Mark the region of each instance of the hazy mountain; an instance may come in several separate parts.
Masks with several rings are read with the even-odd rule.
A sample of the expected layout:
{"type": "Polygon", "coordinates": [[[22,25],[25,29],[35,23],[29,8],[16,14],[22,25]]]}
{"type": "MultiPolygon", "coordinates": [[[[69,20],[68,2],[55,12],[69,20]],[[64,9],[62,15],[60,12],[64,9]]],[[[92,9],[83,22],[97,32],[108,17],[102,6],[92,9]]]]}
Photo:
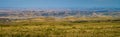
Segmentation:
{"type": "Polygon", "coordinates": [[[44,9],[40,8],[25,8],[21,9],[23,8],[17,9],[7,8],[9,9],[0,9],[0,17],[32,17],[45,16],[52,16],[59,17],[72,16],[82,17],[83,16],[87,16],[91,17],[95,12],[96,15],[100,15],[111,16],[116,16],[114,17],[119,16],[120,16],[120,8],[88,8],[84,9],[74,8],[58,8],[50,9],[46,9],[42,8],[44,9]]]}

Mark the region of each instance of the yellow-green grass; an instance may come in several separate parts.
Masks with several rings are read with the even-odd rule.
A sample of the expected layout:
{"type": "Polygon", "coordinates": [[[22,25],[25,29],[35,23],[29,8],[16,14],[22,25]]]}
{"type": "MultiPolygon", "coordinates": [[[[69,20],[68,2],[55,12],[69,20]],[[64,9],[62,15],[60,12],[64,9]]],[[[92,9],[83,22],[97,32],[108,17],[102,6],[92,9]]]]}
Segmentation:
{"type": "Polygon", "coordinates": [[[120,21],[109,21],[105,22],[107,21],[103,22],[105,21],[101,22],[91,22],[93,21],[89,22],[73,22],[75,21],[69,22],[69,20],[66,21],[65,19],[62,19],[58,21],[56,21],[52,19],[44,20],[40,21],[40,20],[31,19],[29,20],[19,20],[15,21],[17,20],[7,23],[1,23],[0,26],[0,37],[120,37],[120,21]],[[48,21],[49,20],[51,21],[48,21]]]}

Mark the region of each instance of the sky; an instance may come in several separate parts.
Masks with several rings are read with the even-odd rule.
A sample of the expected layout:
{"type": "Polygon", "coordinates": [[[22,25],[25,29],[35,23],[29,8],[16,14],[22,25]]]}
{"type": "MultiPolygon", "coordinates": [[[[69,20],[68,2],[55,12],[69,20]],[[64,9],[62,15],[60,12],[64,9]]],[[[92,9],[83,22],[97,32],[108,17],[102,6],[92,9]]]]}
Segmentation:
{"type": "Polygon", "coordinates": [[[0,8],[120,8],[120,0],[0,0],[0,8]]]}

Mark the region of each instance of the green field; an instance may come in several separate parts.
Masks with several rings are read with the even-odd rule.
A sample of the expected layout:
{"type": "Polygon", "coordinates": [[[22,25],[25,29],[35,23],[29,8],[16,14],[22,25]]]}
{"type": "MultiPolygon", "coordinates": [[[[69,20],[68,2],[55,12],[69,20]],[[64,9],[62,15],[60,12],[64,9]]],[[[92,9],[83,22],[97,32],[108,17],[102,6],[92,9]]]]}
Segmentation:
{"type": "Polygon", "coordinates": [[[96,18],[97,19],[93,18],[78,18],[80,19],[76,18],[69,18],[61,19],[55,18],[57,19],[53,18],[33,18],[35,19],[20,20],[12,20],[14,21],[0,23],[0,37],[120,37],[120,23],[119,19],[115,20],[117,19],[105,18],[107,19],[103,18],[98,18],[100,19],[96,18]]]}

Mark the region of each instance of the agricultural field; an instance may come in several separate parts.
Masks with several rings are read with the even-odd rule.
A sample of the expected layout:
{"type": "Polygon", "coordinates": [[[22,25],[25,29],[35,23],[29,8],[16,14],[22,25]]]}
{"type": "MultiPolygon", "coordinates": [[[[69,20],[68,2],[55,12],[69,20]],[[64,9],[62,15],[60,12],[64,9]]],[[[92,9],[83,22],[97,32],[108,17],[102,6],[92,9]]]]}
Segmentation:
{"type": "Polygon", "coordinates": [[[58,18],[46,17],[48,18],[44,17],[39,17],[41,18],[35,18],[20,20],[13,20],[5,22],[1,22],[0,25],[0,37],[120,37],[120,19],[110,18],[111,17],[107,18],[94,18],[96,17],[92,18],[76,18],[72,17],[62,18],[58,18]]]}

